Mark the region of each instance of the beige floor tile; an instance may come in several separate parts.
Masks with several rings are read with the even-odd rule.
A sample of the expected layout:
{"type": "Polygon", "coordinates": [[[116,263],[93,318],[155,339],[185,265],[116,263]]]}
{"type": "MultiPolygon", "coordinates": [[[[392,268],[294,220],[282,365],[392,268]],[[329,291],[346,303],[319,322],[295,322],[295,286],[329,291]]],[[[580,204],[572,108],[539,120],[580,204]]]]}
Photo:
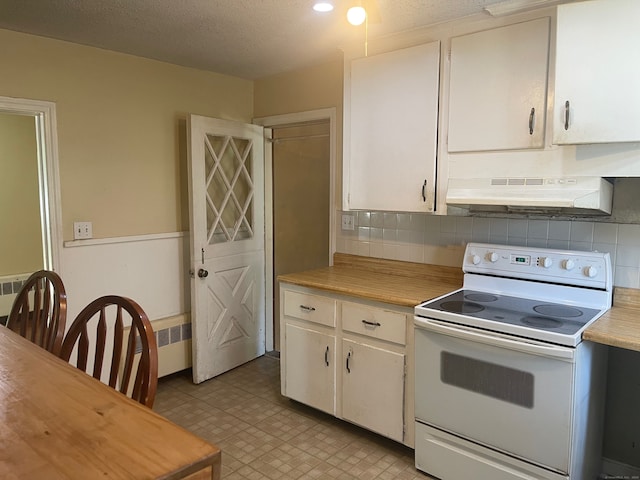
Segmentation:
{"type": "Polygon", "coordinates": [[[278,359],[265,356],[198,385],[192,384],[190,370],[160,379],[154,410],[203,438],[222,448],[222,471],[224,480],[424,480],[431,478],[415,470],[412,450],[398,443],[281,396],[280,391],[280,365],[278,359]]]}

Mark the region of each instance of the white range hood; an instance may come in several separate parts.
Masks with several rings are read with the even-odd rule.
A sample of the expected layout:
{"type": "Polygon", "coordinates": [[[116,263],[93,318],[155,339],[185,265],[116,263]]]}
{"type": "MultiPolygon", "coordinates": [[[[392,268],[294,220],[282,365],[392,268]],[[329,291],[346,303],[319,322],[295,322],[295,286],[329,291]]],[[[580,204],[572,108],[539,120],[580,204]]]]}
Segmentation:
{"type": "Polygon", "coordinates": [[[447,205],[466,208],[472,211],[578,215],[611,215],[613,192],[613,185],[602,177],[495,177],[493,178],[449,178],[446,200],[447,205]]]}

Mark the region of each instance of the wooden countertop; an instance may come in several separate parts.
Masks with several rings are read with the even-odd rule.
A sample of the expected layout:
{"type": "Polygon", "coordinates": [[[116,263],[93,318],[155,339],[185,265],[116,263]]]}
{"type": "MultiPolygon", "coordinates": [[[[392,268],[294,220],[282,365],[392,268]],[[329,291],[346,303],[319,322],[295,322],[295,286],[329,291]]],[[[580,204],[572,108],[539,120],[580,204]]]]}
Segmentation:
{"type": "Polygon", "coordinates": [[[631,350],[640,351],[640,290],[616,287],[614,290],[613,307],[587,328],[583,334],[583,339],[598,343],[631,350]]]}
{"type": "Polygon", "coordinates": [[[6,328],[0,325],[0,446],[0,476],[3,480],[32,479],[62,480],[109,479],[115,480],[134,479],[219,479],[221,474],[221,456],[220,449],[157,414],[150,409],[130,399],[6,328]]]}
{"type": "MultiPolygon", "coordinates": [[[[459,268],[412,263],[335,253],[334,258],[334,266],[298,273],[280,275],[278,279],[283,282],[367,299],[400,306],[412,307],[428,299],[443,295],[462,286],[463,272],[459,268]]],[[[640,290],[615,287],[614,293],[613,307],[599,319],[587,328],[583,334],[583,339],[616,347],[640,351],[640,290]]]]}
{"type": "Polygon", "coordinates": [[[421,264],[336,253],[334,257],[334,266],[298,273],[286,274],[278,276],[279,281],[372,300],[399,306],[412,307],[428,299],[443,295],[461,287],[463,274],[460,268],[421,264]]]}

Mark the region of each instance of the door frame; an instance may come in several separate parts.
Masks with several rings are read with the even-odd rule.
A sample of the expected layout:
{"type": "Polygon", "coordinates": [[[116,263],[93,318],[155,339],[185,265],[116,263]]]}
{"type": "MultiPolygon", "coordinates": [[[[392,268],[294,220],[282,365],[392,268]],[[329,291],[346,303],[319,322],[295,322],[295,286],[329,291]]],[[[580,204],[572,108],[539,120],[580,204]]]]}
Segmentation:
{"type": "MultiPolygon", "coordinates": [[[[335,180],[337,156],[336,147],[337,143],[336,134],[336,107],[326,108],[294,113],[254,118],[252,123],[265,127],[265,142],[271,142],[271,135],[270,128],[315,121],[329,120],[330,144],[330,188],[329,197],[330,201],[329,210],[329,265],[333,265],[333,255],[336,250],[336,237],[335,233],[336,223],[335,194],[335,180]]],[[[274,342],[273,338],[274,330],[273,303],[273,273],[274,269],[273,260],[273,161],[272,148],[265,148],[265,264],[267,277],[265,285],[266,291],[265,345],[266,351],[272,351],[274,347],[274,342]]]]}
{"type": "Polygon", "coordinates": [[[36,133],[40,218],[42,238],[44,268],[60,272],[61,268],[62,238],[62,226],[61,193],[59,173],[56,106],[53,102],[0,96],[0,112],[34,117],[36,121],[36,133]]]}

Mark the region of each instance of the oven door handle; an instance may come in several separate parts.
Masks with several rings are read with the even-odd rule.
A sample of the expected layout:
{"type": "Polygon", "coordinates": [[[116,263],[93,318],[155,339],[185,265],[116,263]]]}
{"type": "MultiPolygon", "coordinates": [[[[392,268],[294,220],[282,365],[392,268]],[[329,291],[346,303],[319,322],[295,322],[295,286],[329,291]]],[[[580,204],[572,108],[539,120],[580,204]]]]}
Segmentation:
{"type": "Polygon", "coordinates": [[[493,346],[500,347],[537,355],[556,358],[565,359],[570,361],[574,359],[575,353],[575,349],[551,344],[542,344],[524,339],[520,340],[513,340],[505,335],[496,333],[482,332],[478,330],[459,325],[453,326],[436,320],[416,317],[415,324],[417,328],[421,328],[426,330],[493,346]]]}

